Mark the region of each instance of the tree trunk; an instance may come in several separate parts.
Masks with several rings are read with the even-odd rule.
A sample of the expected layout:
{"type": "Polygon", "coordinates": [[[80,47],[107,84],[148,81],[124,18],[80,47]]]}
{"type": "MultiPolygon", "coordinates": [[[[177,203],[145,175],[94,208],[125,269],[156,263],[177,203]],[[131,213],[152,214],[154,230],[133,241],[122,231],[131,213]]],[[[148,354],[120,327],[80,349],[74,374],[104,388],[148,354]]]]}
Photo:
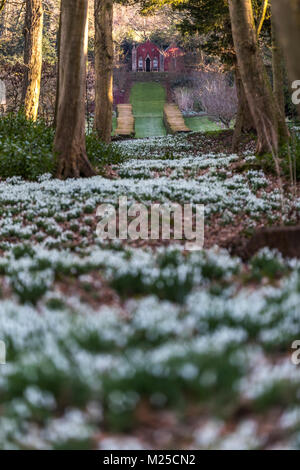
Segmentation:
{"type": "Polygon", "coordinates": [[[87,158],[85,136],[85,92],[86,70],[88,19],[88,2],[85,0],[63,0],[61,4],[61,27],[60,50],[59,79],[59,93],[56,132],[54,147],[58,160],[57,177],[62,178],[85,176],[93,176],[95,172],[87,158]]]}
{"type": "MultiPolygon", "coordinates": [[[[272,9],[278,33],[278,38],[281,44],[284,54],[291,82],[300,80],[300,52],[299,48],[300,40],[300,0],[272,0],[272,9]]],[[[300,103],[297,107],[299,116],[300,116],[300,103]]]]}
{"type": "Polygon", "coordinates": [[[60,58],[60,54],[61,34],[61,11],[60,9],[59,24],[57,36],[57,44],[58,56],[57,63],[56,68],[57,66],[56,75],[56,92],[55,107],[54,116],[53,127],[56,128],[57,122],[58,105],[59,99],[59,78],[60,58]]]}
{"type": "Polygon", "coordinates": [[[4,10],[6,2],[6,0],[0,0],[0,12],[1,14],[3,10],[4,10]]]}
{"type": "Polygon", "coordinates": [[[100,139],[107,143],[111,142],[112,122],[113,100],[113,40],[112,35],[113,13],[113,0],[94,0],[95,12],[95,99],[95,117],[94,126],[100,139]]]}
{"type": "Polygon", "coordinates": [[[0,3],[1,24],[1,37],[2,35],[5,39],[6,38],[8,30],[8,22],[9,4],[5,1],[7,0],[1,0],[0,3]]]}
{"type": "Polygon", "coordinates": [[[280,110],[283,115],[285,115],[285,106],[284,83],[284,62],[282,50],[277,37],[277,29],[272,14],[272,57],[273,79],[273,92],[276,100],[278,104],[280,110]]]}
{"type": "Polygon", "coordinates": [[[256,33],[251,0],[229,0],[230,14],[231,18],[233,38],[240,72],[250,110],[254,121],[258,136],[257,143],[257,153],[262,154],[268,152],[277,152],[280,146],[288,140],[288,132],[284,117],[280,112],[271,89],[257,42],[256,33]]]}
{"type": "Polygon", "coordinates": [[[37,118],[39,104],[40,88],[42,65],[42,49],[43,27],[43,7],[42,0],[26,0],[26,7],[24,31],[25,42],[24,51],[24,63],[26,67],[23,88],[23,101],[26,118],[35,121],[37,118]]]}
{"type": "Polygon", "coordinates": [[[243,134],[252,133],[256,133],[256,131],[254,123],[249,107],[242,80],[240,74],[237,64],[235,67],[235,79],[238,101],[238,108],[235,126],[233,137],[232,146],[232,151],[237,152],[242,133],[243,134]]]}

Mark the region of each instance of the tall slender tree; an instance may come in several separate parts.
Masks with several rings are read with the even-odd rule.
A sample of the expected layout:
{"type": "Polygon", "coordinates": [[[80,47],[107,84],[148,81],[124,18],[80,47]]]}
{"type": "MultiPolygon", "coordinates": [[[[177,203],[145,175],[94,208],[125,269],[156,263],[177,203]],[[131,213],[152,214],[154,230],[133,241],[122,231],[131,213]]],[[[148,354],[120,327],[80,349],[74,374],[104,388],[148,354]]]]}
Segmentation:
{"type": "Polygon", "coordinates": [[[257,42],[257,34],[255,25],[251,0],[229,0],[230,14],[234,44],[237,55],[238,64],[251,113],[253,117],[258,136],[257,151],[259,154],[272,151],[277,152],[280,146],[287,141],[289,136],[284,117],[280,111],[275,99],[266,73],[261,54],[257,42]]]}
{"type": "Polygon", "coordinates": [[[95,113],[95,118],[94,125],[100,139],[107,143],[111,141],[113,101],[113,38],[112,34],[113,18],[113,0],[94,0],[95,26],[95,113]]]}
{"type": "Polygon", "coordinates": [[[42,65],[42,49],[43,27],[43,4],[42,0],[26,0],[26,8],[24,30],[25,43],[24,50],[24,63],[26,68],[24,77],[23,92],[23,101],[25,114],[27,118],[35,121],[37,118],[39,104],[40,88],[42,65]]]}
{"type": "Polygon", "coordinates": [[[58,158],[57,177],[62,178],[85,176],[93,176],[95,172],[87,158],[85,136],[85,95],[86,73],[88,21],[88,2],[85,0],[62,0],[61,7],[60,57],[59,66],[59,91],[54,148],[58,158]]]}
{"type": "MultiPolygon", "coordinates": [[[[59,99],[59,78],[60,58],[60,53],[58,53],[57,65],[56,80],[56,92],[55,109],[54,116],[53,127],[56,128],[57,120],[58,107],[59,99]]],[[[61,35],[61,8],[60,10],[59,23],[58,27],[57,40],[57,45],[58,51],[60,51],[61,35]]]]}

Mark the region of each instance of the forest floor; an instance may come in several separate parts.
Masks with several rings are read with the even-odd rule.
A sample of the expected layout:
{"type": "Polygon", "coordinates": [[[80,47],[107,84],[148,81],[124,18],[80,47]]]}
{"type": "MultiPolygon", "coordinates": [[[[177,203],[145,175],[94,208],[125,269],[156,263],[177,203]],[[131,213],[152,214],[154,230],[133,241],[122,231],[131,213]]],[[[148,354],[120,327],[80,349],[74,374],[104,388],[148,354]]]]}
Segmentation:
{"type": "Polygon", "coordinates": [[[223,132],[128,140],[113,144],[125,155],[123,163],[107,166],[103,175],[88,179],[60,181],[45,175],[36,182],[27,182],[16,177],[0,182],[1,225],[0,230],[0,338],[7,346],[7,365],[0,365],[0,448],[69,449],[74,448],[119,449],[263,449],[300,447],[300,369],[291,360],[293,342],[300,339],[300,261],[283,258],[278,252],[263,249],[245,264],[225,249],[235,237],[247,237],[259,226],[296,222],[300,212],[300,193],[293,197],[289,191],[289,180],[283,181],[284,205],[276,176],[255,167],[253,142],[246,139],[238,156],[230,153],[230,132],[223,132]],[[118,196],[127,196],[129,202],[138,201],[146,204],[175,202],[205,205],[205,250],[188,253],[184,248],[184,242],[167,241],[102,241],[96,237],[96,209],[102,202],[117,206],[118,196]]]}

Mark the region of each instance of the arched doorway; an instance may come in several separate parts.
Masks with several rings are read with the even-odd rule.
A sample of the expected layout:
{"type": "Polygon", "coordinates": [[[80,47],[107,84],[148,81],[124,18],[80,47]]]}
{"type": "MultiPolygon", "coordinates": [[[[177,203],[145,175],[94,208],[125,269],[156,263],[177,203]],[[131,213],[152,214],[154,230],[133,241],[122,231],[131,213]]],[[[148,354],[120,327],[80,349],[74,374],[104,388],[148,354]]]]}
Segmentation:
{"type": "Polygon", "coordinates": [[[146,60],[146,72],[150,72],[151,70],[151,61],[149,57],[147,57],[146,60]]]}

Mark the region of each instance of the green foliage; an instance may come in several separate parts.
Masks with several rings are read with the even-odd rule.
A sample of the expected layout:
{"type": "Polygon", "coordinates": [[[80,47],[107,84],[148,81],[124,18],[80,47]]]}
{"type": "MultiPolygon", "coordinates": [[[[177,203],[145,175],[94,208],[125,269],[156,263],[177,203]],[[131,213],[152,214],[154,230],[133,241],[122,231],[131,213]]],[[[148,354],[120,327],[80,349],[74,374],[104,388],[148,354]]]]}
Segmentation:
{"type": "Polygon", "coordinates": [[[223,62],[231,62],[234,56],[228,5],[228,2],[224,0],[190,0],[177,3],[172,7],[182,13],[183,18],[178,28],[185,34],[205,34],[206,38],[205,42],[202,47],[209,54],[219,56],[223,62]]]}
{"type": "Polygon", "coordinates": [[[53,129],[48,127],[42,122],[34,123],[26,120],[25,116],[20,113],[16,115],[10,114],[4,117],[0,121],[0,177],[4,178],[16,176],[31,180],[35,180],[40,175],[53,172],[55,163],[52,151],[52,147],[54,134],[53,129]]]}
{"type": "Polygon", "coordinates": [[[86,136],[86,145],[88,157],[93,166],[100,172],[101,172],[104,166],[108,164],[117,164],[122,162],[125,158],[121,151],[113,144],[109,145],[105,144],[99,140],[95,133],[86,136]]]}
{"type": "Polygon", "coordinates": [[[57,60],[57,51],[55,45],[47,35],[43,35],[43,61],[49,63],[47,64],[55,65],[57,60]]]}
{"type": "MultiPolygon", "coordinates": [[[[300,179],[300,141],[299,136],[295,136],[289,145],[284,146],[281,150],[280,155],[279,162],[281,174],[289,179],[291,176],[291,169],[294,176],[296,176],[296,180],[299,181],[300,179]]],[[[265,154],[257,156],[256,161],[250,164],[251,169],[262,169],[266,173],[271,173],[277,175],[276,165],[273,156],[270,154],[265,154]]]]}
{"type": "MultiPolygon", "coordinates": [[[[39,176],[49,173],[53,174],[55,170],[55,158],[53,154],[53,144],[54,132],[53,128],[47,126],[42,120],[35,123],[28,121],[22,113],[16,114],[10,114],[4,117],[0,121],[0,178],[17,177],[21,177],[27,180],[37,180],[39,176]]],[[[102,143],[94,134],[87,136],[87,151],[89,159],[96,169],[100,172],[107,163],[115,164],[123,161],[124,157],[121,153],[115,146],[102,143]]]]}
{"type": "Polygon", "coordinates": [[[280,254],[272,252],[268,250],[262,250],[261,252],[254,256],[250,262],[251,272],[252,277],[257,280],[261,280],[264,276],[272,280],[273,280],[287,273],[287,269],[283,260],[280,254]]]}
{"type": "MultiPolygon", "coordinates": [[[[192,37],[198,34],[205,35],[205,41],[203,41],[202,47],[208,54],[217,56],[225,63],[232,63],[235,55],[233,44],[228,4],[228,0],[141,0],[142,11],[146,14],[155,12],[165,5],[169,5],[177,12],[181,14],[180,20],[177,26],[180,31],[187,36],[192,37]]],[[[253,0],[252,3],[256,21],[257,23],[261,13],[262,0],[253,0]]],[[[263,34],[270,37],[270,21],[268,17],[264,24],[263,34]]]]}
{"type": "Polygon", "coordinates": [[[175,250],[171,250],[158,256],[157,265],[157,272],[150,269],[146,276],[143,269],[126,270],[116,271],[111,282],[112,287],[125,297],[132,294],[137,295],[143,294],[148,295],[155,294],[158,298],[173,301],[181,304],[191,291],[196,282],[201,277],[204,282],[209,281],[214,282],[226,283],[226,277],[229,271],[234,275],[238,273],[238,267],[234,265],[228,269],[225,268],[213,258],[208,257],[204,255],[198,258],[197,262],[185,266],[186,260],[183,258],[181,253],[175,250]],[[183,269],[185,273],[183,276],[183,269]]]}
{"type": "Polygon", "coordinates": [[[291,167],[293,172],[298,182],[300,179],[300,142],[299,135],[292,140],[291,145],[285,147],[282,152],[282,158],[281,163],[284,174],[289,177],[291,174],[291,167]]]}
{"type": "Polygon", "coordinates": [[[192,116],[188,117],[185,117],[185,122],[187,126],[191,131],[196,132],[205,132],[212,131],[216,132],[220,131],[220,128],[217,123],[214,122],[205,116],[192,116]]]}
{"type": "Polygon", "coordinates": [[[4,58],[6,62],[14,63],[22,58],[24,49],[24,36],[22,32],[23,24],[17,24],[12,34],[8,34],[10,36],[6,37],[1,36],[0,55],[4,58]]]}

